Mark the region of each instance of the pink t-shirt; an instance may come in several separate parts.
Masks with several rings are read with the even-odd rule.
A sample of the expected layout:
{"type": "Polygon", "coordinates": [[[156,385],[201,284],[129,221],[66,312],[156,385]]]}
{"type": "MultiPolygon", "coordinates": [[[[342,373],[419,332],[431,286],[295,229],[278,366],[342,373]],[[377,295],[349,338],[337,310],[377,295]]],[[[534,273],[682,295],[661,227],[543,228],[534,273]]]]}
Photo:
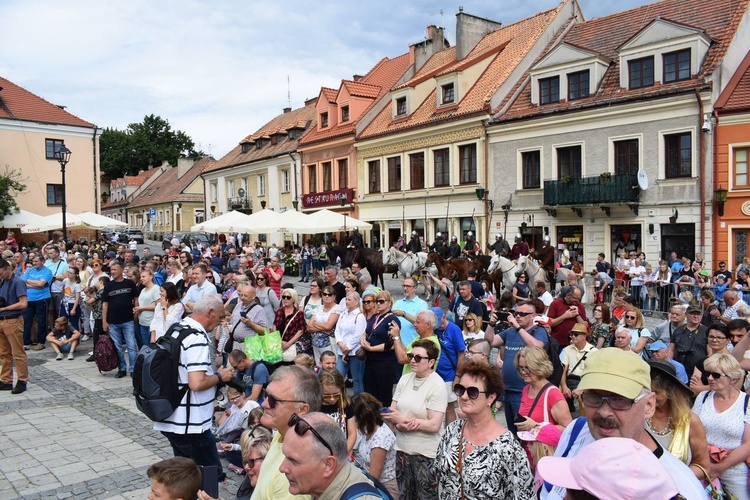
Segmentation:
{"type": "Polygon", "coordinates": [[[269,278],[269,285],[279,299],[281,298],[281,290],[282,280],[284,272],[280,266],[273,271],[279,276],[278,280],[274,279],[270,272],[266,273],[269,278]]]}
{"type": "MultiPolygon", "coordinates": [[[[519,413],[524,416],[528,416],[533,420],[537,422],[544,422],[544,400],[545,396],[543,392],[536,406],[532,415],[527,415],[535,399],[528,396],[530,386],[526,385],[523,389],[519,413]]],[[[553,424],[557,424],[552,415],[551,409],[557,402],[565,399],[560,390],[556,387],[552,387],[547,396],[547,409],[549,422],[553,424]]]]}

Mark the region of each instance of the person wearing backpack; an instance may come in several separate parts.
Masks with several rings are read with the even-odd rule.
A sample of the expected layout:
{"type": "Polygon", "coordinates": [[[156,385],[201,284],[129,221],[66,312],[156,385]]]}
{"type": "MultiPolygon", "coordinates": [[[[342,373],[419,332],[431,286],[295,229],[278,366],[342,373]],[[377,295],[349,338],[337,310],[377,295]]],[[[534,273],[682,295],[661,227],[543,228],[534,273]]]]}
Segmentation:
{"type": "Polygon", "coordinates": [[[282,450],[285,457],[279,469],[289,481],[289,493],[296,495],[308,494],[315,498],[326,498],[346,500],[356,499],[367,500],[391,499],[391,496],[380,482],[369,478],[348,459],[348,455],[346,438],[337,423],[323,413],[316,412],[307,414],[303,418],[294,413],[289,421],[290,427],[284,437],[282,450]]]}
{"type": "Polygon", "coordinates": [[[245,396],[250,400],[261,403],[263,398],[263,392],[269,381],[270,373],[266,365],[263,361],[249,359],[244,351],[240,349],[234,349],[229,356],[229,364],[236,371],[234,377],[243,383],[245,387],[245,396]]]}
{"type": "Polygon", "coordinates": [[[504,409],[508,428],[514,435],[518,432],[515,423],[521,404],[521,398],[523,389],[526,384],[519,374],[514,364],[515,355],[523,348],[529,346],[544,348],[549,338],[546,331],[541,326],[535,325],[536,309],[532,304],[518,304],[508,317],[509,328],[501,332],[495,333],[495,326],[497,319],[493,313],[489,326],[485,332],[485,338],[495,347],[505,346],[501,371],[505,382],[504,409]]]}
{"type": "MultiPolygon", "coordinates": [[[[217,392],[232,376],[232,368],[220,368],[214,371],[211,355],[212,340],[208,333],[217,327],[224,312],[222,301],[215,294],[200,297],[194,305],[192,315],[178,324],[188,328],[192,331],[182,340],[180,347],[178,374],[178,386],[180,390],[187,389],[178,406],[170,416],[163,420],[154,422],[153,429],[159,431],[168,439],[173,449],[174,455],[191,458],[199,465],[217,467],[220,482],[225,476],[216,446],[216,441],[211,429],[214,405],[217,392]]],[[[173,329],[167,335],[177,338],[184,334],[183,329],[173,329]]]]}

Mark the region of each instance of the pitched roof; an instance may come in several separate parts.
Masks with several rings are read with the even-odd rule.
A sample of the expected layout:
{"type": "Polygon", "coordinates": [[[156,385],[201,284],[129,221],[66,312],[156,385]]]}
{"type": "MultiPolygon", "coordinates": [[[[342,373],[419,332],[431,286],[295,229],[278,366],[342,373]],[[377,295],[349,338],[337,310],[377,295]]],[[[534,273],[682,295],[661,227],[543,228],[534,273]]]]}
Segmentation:
{"type": "Polygon", "coordinates": [[[159,167],[155,167],[138,173],[136,176],[124,175],[125,185],[140,186],[143,184],[155,174],[159,171],[159,167]]]}
{"type": "Polygon", "coordinates": [[[745,112],[750,111],[750,52],[748,52],[742,62],[722,93],[715,105],[715,109],[721,113],[726,112],[745,112]]]}
{"type": "Polygon", "coordinates": [[[336,103],[336,99],[338,92],[336,89],[329,88],[325,87],[324,86],[321,90],[324,96],[329,103],[334,104],[336,103]]]}
{"type": "MultiPolygon", "coordinates": [[[[332,139],[355,133],[357,123],[390,89],[404,74],[410,66],[409,54],[407,53],[392,59],[383,57],[364,77],[357,81],[342,80],[341,88],[346,87],[348,92],[353,96],[372,99],[372,101],[359,117],[321,130],[317,129],[317,124],[313,124],[311,128],[302,138],[300,142],[301,146],[332,139]]],[[[337,95],[333,101],[335,102],[337,95]]]]}
{"type": "MultiPolygon", "coordinates": [[[[521,80],[523,87],[517,99],[506,113],[493,118],[494,122],[529,117],[559,111],[570,111],[587,107],[612,104],[687,91],[706,85],[706,78],[713,73],[724,56],[748,4],[748,0],[712,0],[709,8],[704,0],[665,0],[629,10],[575,24],[563,38],[564,42],[606,57],[612,61],[603,78],[598,89],[587,98],[541,106],[531,103],[531,79],[527,76],[521,80]],[[620,58],[618,49],[658,19],[671,23],[703,31],[713,42],[707,53],[699,72],[691,79],[663,84],[658,82],[653,86],[631,90],[620,85],[620,58]]],[[[545,51],[537,61],[546,56],[549,51],[545,51]]]]}
{"type": "Polygon", "coordinates": [[[0,119],[10,119],[30,121],[42,123],[65,125],[90,128],[97,127],[93,123],[87,122],[68,112],[58,105],[53,104],[4,78],[0,76],[0,119]]]}
{"type": "Polygon", "coordinates": [[[489,59],[489,64],[473,85],[464,94],[456,105],[446,109],[438,109],[434,89],[422,103],[414,103],[416,108],[408,117],[393,120],[390,106],[385,107],[359,136],[360,140],[447,120],[458,119],[487,111],[491,97],[510,75],[549,26],[564,5],[562,2],[557,7],[500,28],[485,35],[469,53],[460,61],[456,60],[456,47],[451,47],[434,54],[413,78],[397,88],[409,87],[444,74],[454,72],[489,59]]]}
{"type": "Polygon", "coordinates": [[[210,157],[204,157],[196,162],[182,177],[178,178],[178,167],[172,167],[161,175],[149,186],[134,199],[129,203],[128,208],[134,208],[174,202],[202,202],[204,198],[203,194],[182,193],[200,174],[210,169],[217,161],[210,157]]]}
{"type": "Polygon", "coordinates": [[[245,152],[242,151],[243,143],[252,143],[259,138],[268,138],[274,133],[280,133],[287,134],[289,130],[294,128],[307,129],[315,117],[317,99],[310,99],[303,107],[278,115],[255,132],[244,139],[233,149],[223,157],[218,160],[205,171],[213,171],[231,167],[285,154],[296,151],[300,138],[293,139],[285,138],[279,140],[277,144],[268,143],[259,148],[252,146],[245,152]]]}

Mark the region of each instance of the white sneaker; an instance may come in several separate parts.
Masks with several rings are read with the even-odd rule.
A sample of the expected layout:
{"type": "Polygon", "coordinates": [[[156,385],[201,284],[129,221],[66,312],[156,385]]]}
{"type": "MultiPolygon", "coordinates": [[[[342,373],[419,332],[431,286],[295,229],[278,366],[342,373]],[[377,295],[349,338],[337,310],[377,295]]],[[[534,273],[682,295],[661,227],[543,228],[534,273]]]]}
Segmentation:
{"type": "Polygon", "coordinates": [[[82,342],[88,341],[90,339],[89,335],[83,335],[81,339],[82,342]]]}
{"type": "Polygon", "coordinates": [[[58,353],[56,357],[56,361],[57,359],[58,361],[63,359],[63,355],[62,353],[58,353]]]}
{"type": "Polygon", "coordinates": [[[94,353],[95,352],[91,351],[88,353],[88,356],[92,356],[94,353]]]}
{"type": "Polygon", "coordinates": [[[67,359],[70,360],[74,360],[74,352],[73,354],[72,352],[68,354],[67,359]]]}

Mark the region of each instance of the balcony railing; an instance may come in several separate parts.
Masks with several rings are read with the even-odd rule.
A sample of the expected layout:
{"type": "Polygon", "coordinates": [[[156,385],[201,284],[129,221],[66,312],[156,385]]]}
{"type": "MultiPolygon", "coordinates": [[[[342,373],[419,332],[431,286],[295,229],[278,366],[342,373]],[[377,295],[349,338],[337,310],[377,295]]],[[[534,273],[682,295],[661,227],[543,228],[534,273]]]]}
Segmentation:
{"type": "Polygon", "coordinates": [[[544,205],[548,207],[561,206],[601,204],[633,203],[637,202],[640,192],[636,174],[613,174],[605,173],[599,175],[580,178],[565,178],[561,180],[544,181],[544,205]]]}
{"type": "Polygon", "coordinates": [[[252,200],[246,197],[231,197],[227,199],[227,204],[230,210],[248,210],[252,209],[252,200]]]}

